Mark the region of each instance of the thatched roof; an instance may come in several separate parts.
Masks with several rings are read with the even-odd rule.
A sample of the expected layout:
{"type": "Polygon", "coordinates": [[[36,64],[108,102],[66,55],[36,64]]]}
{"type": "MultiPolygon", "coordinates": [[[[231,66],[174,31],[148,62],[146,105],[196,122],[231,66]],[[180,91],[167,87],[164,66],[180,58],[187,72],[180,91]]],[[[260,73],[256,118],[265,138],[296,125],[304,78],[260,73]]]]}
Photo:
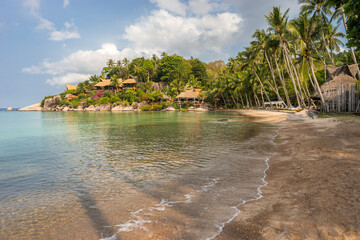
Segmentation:
{"type": "Polygon", "coordinates": [[[68,90],[76,90],[78,85],[74,85],[66,84],[67,91],[68,90]]]}
{"type": "MultiPolygon", "coordinates": [[[[351,84],[355,83],[357,81],[355,75],[356,77],[357,68],[356,70],[356,65],[352,65],[350,66],[346,64],[345,64],[340,67],[334,70],[334,67],[327,67],[328,72],[332,72],[332,73],[326,81],[320,88],[322,93],[324,96],[325,100],[329,100],[333,99],[338,96],[338,89],[342,86],[346,89],[344,90],[349,90],[351,84]]],[[[320,95],[318,91],[316,91],[311,97],[312,99],[316,99],[316,100],[320,99],[320,95]]]]}
{"type": "Polygon", "coordinates": [[[171,97],[170,97],[164,93],[162,93],[162,95],[163,99],[167,100],[171,100],[171,97]]]}
{"type": "Polygon", "coordinates": [[[100,78],[100,82],[99,82],[94,86],[97,87],[105,87],[110,85],[111,84],[111,80],[109,79],[104,79],[100,78]]]}
{"type": "Polygon", "coordinates": [[[125,84],[137,84],[137,81],[134,79],[130,79],[132,78],[126,80],[122,83],[125,84]]]}
{"type": "MultiPolygon", "coordinates": [[[[97,87],[103,87],[110,86],[112,83],[111,79],[104,79],[100,78],[100,82],[99,82],[94,86],[97,87]]],[[[120,86],[123,82],[121,78],[117,79],[117,81],[120,86]]]]}
{"type": "Polygon", "coordinates": [[[201,89],[196,89],[192,90],[186,90],[178,95],[176,98],[177,99],[181,98],[184,99],[197,99],[199,96],[201,89]]]}

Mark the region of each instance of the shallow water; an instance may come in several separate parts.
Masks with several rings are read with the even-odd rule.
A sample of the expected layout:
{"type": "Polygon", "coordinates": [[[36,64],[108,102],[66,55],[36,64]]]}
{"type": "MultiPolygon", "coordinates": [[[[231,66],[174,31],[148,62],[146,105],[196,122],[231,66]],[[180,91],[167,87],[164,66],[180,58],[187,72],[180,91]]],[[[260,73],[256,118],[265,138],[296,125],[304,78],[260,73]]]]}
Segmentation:
{"type": "Polygon", "coordinates": [[[276,133],[279,126],[256,122],[235,113],[224,112],[206,113],[159,112],[149,113],[69,112],[0,112],[0,239],[185,239],[209,239],[219,233],[223,224],[239,212],[235,207],[245,201],[259,197],[258,188],[263,182],[266,158],[271,155],[272,145],[270,140],[276,133]]]}

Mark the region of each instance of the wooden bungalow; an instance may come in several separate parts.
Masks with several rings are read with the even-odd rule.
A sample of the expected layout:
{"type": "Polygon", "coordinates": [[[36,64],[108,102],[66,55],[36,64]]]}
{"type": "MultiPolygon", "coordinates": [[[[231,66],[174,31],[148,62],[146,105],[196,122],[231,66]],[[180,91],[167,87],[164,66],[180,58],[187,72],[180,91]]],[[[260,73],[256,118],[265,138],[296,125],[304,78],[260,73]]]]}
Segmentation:
{"type": "Polygon", "coordinates": [[[69,90],[77,90],[77,86],[79,85],[74,85],[66,84],[66,89],[69,90]]]}
{"type": "Polygon", "coordinates": [[[200,105],[200,99],[199,94],[200,96],[201,89],[195,89],[189,90],[191,89],[185,89],[185,91],[181,93],[175,98],[176,102],[180,104],[186,102],[190,103],[194,103],[196,105],[200,105]]]}
{"type": "Polygon", "coordinates": [[[123,82],[122,83],[122,87],[123,89],[127,89],[131,88],[135,90],[136,88],[137,83],[136,79],[131,78],[129,79],[128,79],[123,82]]]}
{"type": "MultiPolygon", "coordinates": [[[[332,100],[338,96],[338,89],[342,87],[347,91],[349,90],[350,86],[351,85],[355,83],[357,81],[356,76],[357,71],[357,67],[355,64],[351,65],[347,65],[346,63],[340,67],[328,66],[327,69],[327,73],[328,77],[325,82],[320,88],[325,100],[325,101],[332,100]]],[[[320,95],[318,91],[317,91],[310,97],[315,100],[320,100],[320,95]]]]}
{"type": "Polygon", "coordinates": [[[100,80],[95,86],[96,89],[99,90],[105,90],[116,91],[117,89],[121,90],[123,86],[123,83],[121,78],[120,78],[117,80],[119,85],[118,87],[114,86],[111,80],[112,79],[104,79],[100,78],[100,80]]]}
{"type": "MultiPolygon", "coordinates": [[[[320,88],[325,101],[325,103],[322,107],[324,112],[358,112],[360,109],[360,97],[358,91],[359,91],[359,87],[356,83],[357,66],[344,64],[340,67],[327,67],[327,73],[329,77],[325,82],[320,88]]],[[[311,97],[312,99],[316,100],[320,100],[320,95],[317,90],[311,97]]]]}

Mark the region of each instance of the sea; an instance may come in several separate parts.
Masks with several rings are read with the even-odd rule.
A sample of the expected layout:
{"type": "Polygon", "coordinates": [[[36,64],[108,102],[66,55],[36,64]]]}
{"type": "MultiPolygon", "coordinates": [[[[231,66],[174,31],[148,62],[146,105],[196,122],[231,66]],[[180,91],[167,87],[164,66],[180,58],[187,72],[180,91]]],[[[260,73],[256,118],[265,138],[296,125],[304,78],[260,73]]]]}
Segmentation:
{"type": "Polygon", "coordinates": [[[222,230],[225,224],[231,221],[240,213],[239,206],[261,198],[261,188],[266,185],[266,174],[275,144],[274,139],[281,125],[257,121],[234,112],[128,112],[38,112],[0,111],[0,239],[13,240],[71,239],[104,240],[129,239],[214,239],[222,230]]]}

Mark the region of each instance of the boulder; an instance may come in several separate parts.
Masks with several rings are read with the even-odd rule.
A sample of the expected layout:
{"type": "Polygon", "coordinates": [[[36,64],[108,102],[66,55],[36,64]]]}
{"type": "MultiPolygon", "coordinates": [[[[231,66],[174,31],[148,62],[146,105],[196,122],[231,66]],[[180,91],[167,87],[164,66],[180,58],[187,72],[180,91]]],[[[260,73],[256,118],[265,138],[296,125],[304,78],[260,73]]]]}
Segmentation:
{"type": "Polygon", "coordinates": [[[188,111],[195,111],[195,107],[190,107],[189,106],[188,111]]]}
{"type": "Polygon", "coordinates": [[[96,105],[92,105],[84,109],[86,111],[100,111],[94,106],[96,105]]]}
{"type": "Polygon", "coordinates": [[[111,111],[115,111],[114,112],[118,111],[122,111],[124,107],[120,105],[116,105],[118,106],[112,107],[111,111]]]}
{"type": "Polygon", "coordinates": [[[61,97],[62,96],[59,95],[55,96],[51,98],[46,99],[44,103],[44,107],[43,110],[46,111],[55,111],[61,99],[61,97]]]}
{"type": "Polygon", "coordinates": [[[13,111],[13,108],[12,107],[8,107],[7,110],[8,111],[13,111]]]}
{"type": "Polygon", "coordinates": [[[70,108],[67,106],[66,106],[61,110],[65,112],[69,111],[70,108]]]}
{"type": "Polygon", "coordinates": [[[154,91],[160,90],[160,91],[165,87],[169,85],[165,82],[157,82],[159,83],[154,83],[153,86],[152,85],[154,91]]]}
{"type": "Polygon", "coordinates": [[[177,110],[173,107],[172,106],[168,107],[165,109],[163,110],[166,111],[175,111],[177,110]]]}
{"type": "Polygon", "coordinates": [[[40,103],[37,103],[32,105],[19,109],[19,111],[43,111],[43,108],[42,108],[40,103]]]}
{"type": "Polygon", "coordinates": [[[131,106],[127,106],[129,107],[124,107],[122,111],[134,111],[134,108],[131,106]]]}
{"type": "Polygon", "coordinates": [[[132,108],[134,109],[138,109],[140,104],[136,102],[133,102],[131,105],[132,108]]]}
{"type": "Polygon", "coordinates": [[[200,107],[198,108],[197,108],[193,111],[200,112],[206,112],[210,110],[200,107]]]}
{"type": "Polygon", "coordinates": [[[111,105],[109,104],[103,104],[99,106],[99,111],[111,111],[111,105]]]}
{"type": "Polygon", "coordinates": [[[140,105],[138,107],[139,109],[145,105],[147,105],[149,104],[145,101],[142,102],[138,104],[140,105]]]}

